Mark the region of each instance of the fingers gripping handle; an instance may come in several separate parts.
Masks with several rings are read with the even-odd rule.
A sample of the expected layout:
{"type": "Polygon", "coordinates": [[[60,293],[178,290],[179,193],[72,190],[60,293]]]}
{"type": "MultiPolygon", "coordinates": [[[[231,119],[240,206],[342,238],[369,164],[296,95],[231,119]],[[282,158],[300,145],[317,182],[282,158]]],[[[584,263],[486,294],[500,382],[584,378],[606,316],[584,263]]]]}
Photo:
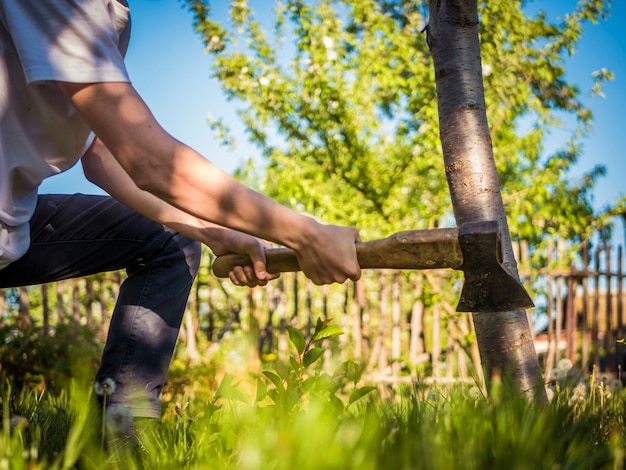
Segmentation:
{"type": "MultiPolygon", "coordinates": [[[[300,271],[300,268],[295,251],[285,248],[273,248],[265,250],[266,258],[266,270],[271,273],[292,272],[300,271]]],[[[249,256],[245,255],[231,253],[217,257],[214,261],[212,267],[213,273],[218,277],[223,278],[227,278],[230,272],[237,266],[252,266],[252,262],[249,256]]]]}

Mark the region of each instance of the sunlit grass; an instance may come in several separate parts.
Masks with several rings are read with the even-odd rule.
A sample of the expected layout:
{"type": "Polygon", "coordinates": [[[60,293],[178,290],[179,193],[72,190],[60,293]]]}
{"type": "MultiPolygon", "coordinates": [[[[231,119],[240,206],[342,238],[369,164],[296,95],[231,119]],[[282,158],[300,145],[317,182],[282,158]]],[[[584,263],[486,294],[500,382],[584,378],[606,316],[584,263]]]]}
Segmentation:
{"type": "Polygon", "coordinates": [[[468,384],[437,385],[416,383],[394,387],[393,393],[379,394],[377,387],[362,382],[362,368],[351,360],[334,366],[324,364],[321,352],[326,341],[342,332],[333,325],[320,321],[310,337],[290,328],[292,354],[285,360],[268,361],[258,373],[232,367],[226,369],[203,365],[177,373],[182,364],[173,364],[174,388],[167,389],[163,419],[136,421],[136,440],[111,434],[103,424],[103,414],[96,404],[94,388],[88,380],[75,379],[60,389],[26,388],[14,391],[8,381],[0,385],[0,469],[240,469],[244,470],[395,469],[624,469],[626,395],[622,387],[593,377],[584,379],[571,369],[550,374],[551,402],[547,405],[532,402],[498,380],[490,385],[487,397],[468,384]]]}
{"type": "Polygon", "coordinates": [[[59,394],[28,392],[15,396],[6,385],[2,392],[2,430],[0,434],[0,469],[118,468],[261,469],[305,469],[344,468],[372,469],[387,468],[463,469],[624,468],[624,393],[601,396],[601,388],[591,389],[585,400],[571,401],[572,390],[561,390],[546,408],[511,394],[503,385],[493,386],[489,398],[473,398],[465,385],[426,393],[419,387],[404,388],[391,400],[381,400],[374,391],[350,406],[342,408],[322,393],[305,396],[306,405],[299,405],[289,410],[271,403],[254,403],[254,397],[221,398],[211,401],[178,397],[177,404],[171,403],[162,420],[141,422],[137,425],[138,445],[134,446],[122,439],[103,447],[98,411],[91,397],[90,386],[75,384],[59,394]]]}

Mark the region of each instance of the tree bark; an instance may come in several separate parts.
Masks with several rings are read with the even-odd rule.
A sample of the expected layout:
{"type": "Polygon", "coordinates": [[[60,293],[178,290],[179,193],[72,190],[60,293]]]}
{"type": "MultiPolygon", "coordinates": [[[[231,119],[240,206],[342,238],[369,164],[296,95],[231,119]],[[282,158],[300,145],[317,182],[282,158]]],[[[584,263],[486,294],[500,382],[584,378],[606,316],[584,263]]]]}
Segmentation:
{"type": "MultiPolygon", "coordinates": [[[[503,253],[503,265],[515,276],[519,278],[496,170],[485,105],[478,28],[477,0],[429,0],[430,22],[427,28],[427,39],[433,58],[435,73],[441,139],[445,168],[457,226],[467,222],[497,220],[502,237],[503,253]]],[[[525,310],[499,312],[474,312],[473,317],[482,363],[487,380],[504,374],[520,390],[541,398],[545,397],[538,360],[525,310]]]]}

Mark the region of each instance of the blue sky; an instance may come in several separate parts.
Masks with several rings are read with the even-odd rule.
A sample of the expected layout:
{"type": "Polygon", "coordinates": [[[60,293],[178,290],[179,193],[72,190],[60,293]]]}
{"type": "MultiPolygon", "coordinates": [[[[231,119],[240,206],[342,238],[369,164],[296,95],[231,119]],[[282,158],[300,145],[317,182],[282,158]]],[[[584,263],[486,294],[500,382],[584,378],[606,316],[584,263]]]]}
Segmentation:
{"type": "MultiPolygon", "coordinates": [[[[133,17],[133,29],[130,48],[127,57],[127,65],[134,84],[166,130],[201,153],[227,172],[232,172],[238,164],[250,157],[259,157],[254,148],[246,144],[243,137],[238,138],[238,146],[233,152],[223,148],[214,140],[206,122],[207,115],[222,116],[235,132],[241,132],[242,127],[237,121],[234,107],[222,97],[218,84],[210,78],[210,61],[191,25],[192,17],[177,0],[129,0],[133,17]]],[[[626,163],[623,140],[626,135],[626,32],[626,0],[614,0],[610,18],[606,22],[587,26],[578,50],[566,64],[569,78],[583,89],[588,89],[593,71],[605,67],[615,73],[615,79],[605,87],[606,98],[587,98],[594,115],[594,131],[584,142],[584,154],[572,176],[577,176],[598,163],[607,167],[607,176],[600,180],[594,193],[594,205],[599,209],[625,193],[626,163]]],[[[98,193],[102,191],[86,182],[79,165],[64,174],[50,178],[42,185],[42,192],[75,192],[98,193]]],[[[536,0],[529,5],[533,10],[545,9],[551,19],[558,19],[575,7],[576,0],[536,0]]],[[[556,146],[572,129],[561,130],[555,129],[551,142],[556,146]]],[[[212,1],[213,9],[224,8],[225,1],[212,1]]]]}

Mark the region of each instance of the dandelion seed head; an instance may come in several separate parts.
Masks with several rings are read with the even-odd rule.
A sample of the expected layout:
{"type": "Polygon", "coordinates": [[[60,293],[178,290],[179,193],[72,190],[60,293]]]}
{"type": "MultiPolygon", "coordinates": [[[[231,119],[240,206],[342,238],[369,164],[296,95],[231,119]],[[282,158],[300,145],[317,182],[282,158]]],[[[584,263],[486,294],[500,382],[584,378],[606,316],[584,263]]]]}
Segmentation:
{"type": "Polygon", "coordinates": [[[572,369],[573,365],[572,361],[568,358],[564,358],[558,361],[557,368],[558,368],[566,372],[572,369]]]}
{"type": "Polygon", "coordinates": [[[550,402],[554,399],[555,393],[554,389],[551,387],[546,387],[546,394],[549,402],[550,402]]]}
{"type": "Polygon", "coordinates": [[[481,389],[477,386],[472,386],[468,391],[468,395],[474,400],[479,400],[483,395],[481,389]]]}
{"type": "Polygon", "coordinates": [[[549,374],[549,380],[555,382],[559,382],[565,379],[566,377],[566,372],[562,369],[561,369],[557,367],[553,369],[552,369],[549,374]]]}
{"type": "Polygon", "coordinates": [[[105,378],[102,382],[96,381],[94,384],[94,390],[97,396],[108,396],[112,395],[115,391],[116,385],[115,381],[111,378],[105,378]]]}
{"type": "Polygon", "coordinates": [[[580,382],[573,388],[573,393],[583,397],[584,398],[587,394],[588,390],[586,385],[584,383],[580,382]]]}
{"type": "Polygon", "coordinates": [[[12,431],[16,429],[17,428],[24,428],[28,427],[29,423],[28,419],[22,416],[18,415],[15,415],[10,418],[9,422],[10,430],[12,431]]]}
{"type": "Polygon", "coordinates": [[[584,397],[577,394],[573,394],[568,401],[568,405],[571,407],[583,401],[584,401],[584,397]]]}

